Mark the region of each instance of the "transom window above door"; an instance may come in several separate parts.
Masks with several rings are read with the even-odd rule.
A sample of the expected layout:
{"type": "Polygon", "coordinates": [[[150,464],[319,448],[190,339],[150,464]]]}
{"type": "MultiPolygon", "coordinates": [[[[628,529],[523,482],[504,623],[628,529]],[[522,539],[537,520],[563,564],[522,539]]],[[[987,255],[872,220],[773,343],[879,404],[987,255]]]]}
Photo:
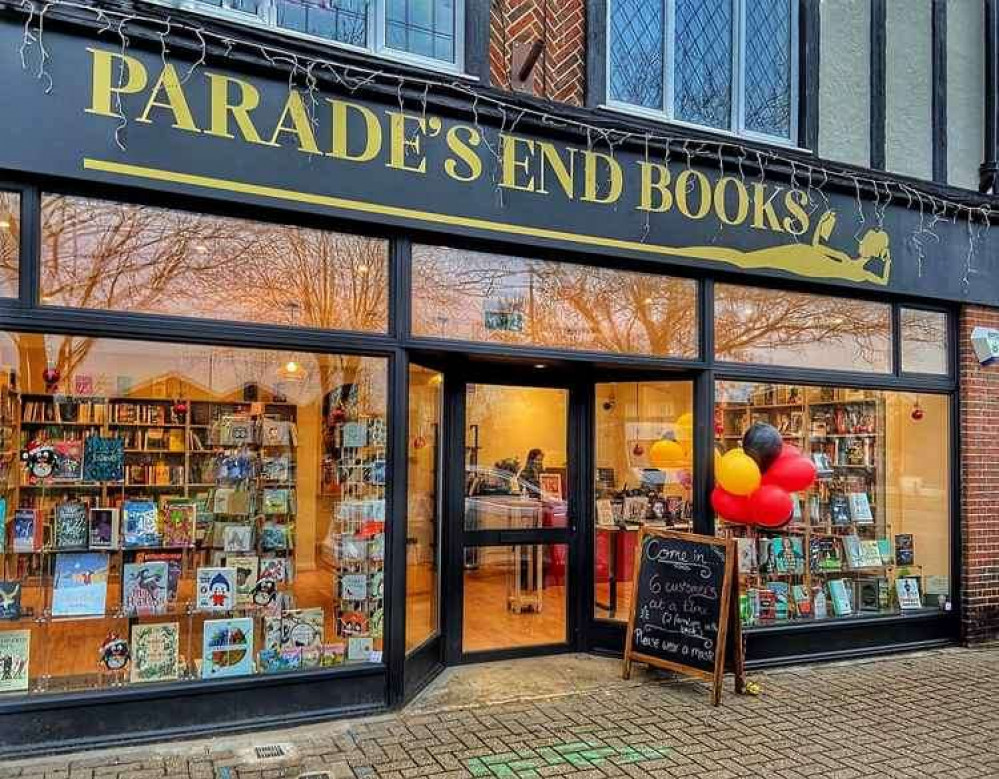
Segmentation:
{"type": "Polygon", "coordinates": [[[218,14],[234,21],[242,21],[372,51],[440,69],[460,70],[462,62],[464,0],[172,0],[171,5],[201,11],[217,9],[218,14]]]}
{"type": "Polygon", "coordinates": [[[607,102],[614,107],[625,107],[673,121],[679,121],[745,135],[795,143],[797,128],[797,0],[608,0],[608,69],[607,102]]]}

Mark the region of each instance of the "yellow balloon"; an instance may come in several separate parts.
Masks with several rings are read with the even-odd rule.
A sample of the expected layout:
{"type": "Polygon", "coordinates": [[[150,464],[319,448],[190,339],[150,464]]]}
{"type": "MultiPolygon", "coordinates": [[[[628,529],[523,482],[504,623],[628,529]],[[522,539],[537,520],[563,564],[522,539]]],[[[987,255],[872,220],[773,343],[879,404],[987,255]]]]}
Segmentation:
{"type": "Polygon", "coordinates": [[[662,439],[653,443],[649,450],[649,461],[652,466],[659,468],[665,468],[680,467],[684,464],[685,458],[682,447],[675,441],[667,439],[662,439]]]}
{"type": "Polygon", "coordinates": [[[716,470],[716,480],[723,489],[734,495],[748,495],[759,487],[761,479],[761,474],[756,462],[740,449],[734,449],[723,455],[716,470]]]}
{"type": "Polygon", "coordinates": [[[694,418],[692,413],[687,412],[678,416],[674,423],[675,433],[677,439],[680,443],[691,440],[693,435],[694,418]]]}
{"type": "Polygon", "coordinates": [[[715,448],[714,451],[714,471],[717,482],[717,477],[721,470],[722,452],[715,448]]]}

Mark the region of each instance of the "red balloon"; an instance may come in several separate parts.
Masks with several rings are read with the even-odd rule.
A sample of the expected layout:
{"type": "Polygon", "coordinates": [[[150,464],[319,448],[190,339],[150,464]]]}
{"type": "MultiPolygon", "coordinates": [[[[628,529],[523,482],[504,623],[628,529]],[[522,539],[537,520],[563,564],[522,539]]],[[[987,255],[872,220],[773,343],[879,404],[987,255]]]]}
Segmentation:
{"type": "Polygon", "coordinates": [[[811,460],[803,456],[787,456],[783,455],[770,466],[762,478],[762,484],[777,486],[788,492],[798,492],[806,489],[814,483],[817,473],[816,467],[811,460]]]}
{"type": "Polygon", "coordinates": [[[788,523],[792,517],[794,507],[792,498],[788,492],[780,487],[771,484],[760,487],[749,496],[752,522],[765,527],[779,527],[788,523]]]}
{"type": "Polygon", "coordinates": [[[802,455],[801,451],[795,446],[785,442],[779,455],[778,460],[785,458],[796,457],[801,457],[802,455]]]}
{"type": "Polygon", "coordinates": [[[748,496],[738,496],[730,493],[717,485],[713,490],[711,496],[711,504],[717,514],[728,521],[743,523],[748,523],[752,520],[748,496]]]}

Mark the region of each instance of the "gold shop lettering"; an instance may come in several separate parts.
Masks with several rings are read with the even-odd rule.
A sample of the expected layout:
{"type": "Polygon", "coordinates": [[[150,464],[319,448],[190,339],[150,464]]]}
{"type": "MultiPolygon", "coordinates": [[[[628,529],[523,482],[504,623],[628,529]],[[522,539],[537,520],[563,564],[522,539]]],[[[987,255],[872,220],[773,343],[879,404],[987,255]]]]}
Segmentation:
{"type": "Polygon", "coordinates": [[[728,176],[713,179],[698,169],[671,166],[648,158],[625,163],[609,153],[499,132],[490,137],[478,126],[395,109],[376,109],[360,103],[288,90],[279,108],[263,108],[261,91],[249,80],[207,70],[185,79],[172,63],[156,60],[154,66],[116,50],[88,47],[92,64],[89,114],[119,120],[127,100],[130,118],[143,125],[162,125],[181,132],[209,136],[257,146],[282,148],[359,165],[381,165],[402,175],[439,176],[464,184],[486,179],[505,190],[587,204],[616,206],[625,196],[637,211],[650,215],[672,213],[693,221],[711,219],[727,226],[747,226],[756,230],[802,236],[810,230],[810,202],[806,192],[728,176]]]}

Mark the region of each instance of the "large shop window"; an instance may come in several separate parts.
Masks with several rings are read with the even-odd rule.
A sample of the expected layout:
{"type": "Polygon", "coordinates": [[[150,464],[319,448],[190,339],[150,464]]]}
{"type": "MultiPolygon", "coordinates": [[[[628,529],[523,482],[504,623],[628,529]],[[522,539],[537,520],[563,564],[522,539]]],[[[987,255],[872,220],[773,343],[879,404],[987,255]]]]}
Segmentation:
{"type": "Polygon", "coordinates": [[[20,196],[16,193],[4,191],[0,191],[0,297],[17,297],[19,282],[20,222],[20,196]]]}
{"type": "Polygon", "coordinates": [[[795,494],[792,521],[780,530],[755,529],[716,518],[718,534],[737,538],[739,553],[740,611],[745,625],[763,625],[826,619],[907,615],[941,611],[951,608],[950,467],[950,401],[946,395],[850,389],[836,387],[720,382],[716,387],[715,436],[719,452],[739,446],[743,432],[754,422],[767,422],[780,430],[785,442],[800,448],[818,467],[818,480],[807,492],[795,494]]]}
{"type": "Polygon", "coordinates": [[[720,360],[743,363],[886,373],[892,371],[891,358],[892,331],[890,306],[886,304],[745,286],[715,285],[715,357],[720,360]]]}
{"type": "Polygon", "coordinates": [[[646,524],[690,532],[693,528],[692,492],[693,476],[693,384],[688,381],[651,381],[596,384],[595,519],[594,617],[626,622],[630,607],[635,549],[640,529],[646,524]]]}
{"type": "Polygon", "coordinates": [[[249,21],[269,27],[370,50],[396,52],[459,67],[458,54],[463,33],[462,20],[463,0],[320,0],[174,0],[174,4],[199,10],[218,9],[226,16],[235,20],[249,21]]]}
{"type": "Polygon", "coordinates": [[[608,59],[608,100],[613,104],[659,113],[665,118],[736,132],[793,142],[795,138],[797,87],[797,0],[609,0],[608,59]]]}
{"type": "Polygon", "coordinates": [[[697,285],[693,280],[580,265],[468,251],[441,246],[417,245],[413,246],[413,333],[418,336],[470,341],[664,357],[695,358],[698,352],[697,285]]]}
{"type": "Polygon", "coordinates": [[[198,317],[327,329],[386,332],[388,319],[388,244],[384,241],[353,235],[86,198],[46,195],[42,198],[42,244],[41,303],[83,308],[198,317]]]}
{"type": "Polygon", "coordinates": [[[0,518],[7,522],[0,580],[0,692],[57,692],[261,674],[381,661],[383,630],[386,468],[386,362],[380,358],[137,342],[69,336],[6,333],[0,342],[0,429],[4,448],[0,518]]]}

